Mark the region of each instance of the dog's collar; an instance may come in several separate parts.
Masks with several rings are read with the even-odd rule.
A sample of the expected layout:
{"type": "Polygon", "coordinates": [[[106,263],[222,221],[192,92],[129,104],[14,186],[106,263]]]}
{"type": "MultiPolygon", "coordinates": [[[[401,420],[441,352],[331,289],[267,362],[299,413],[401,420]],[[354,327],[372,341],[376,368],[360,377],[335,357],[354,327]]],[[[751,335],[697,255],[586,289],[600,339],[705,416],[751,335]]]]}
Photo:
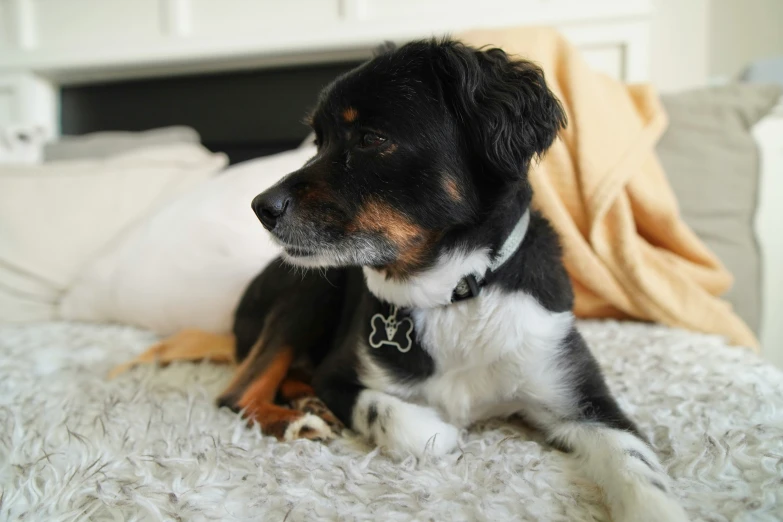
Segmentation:
{"type": "MultiPolygon", "coordinates": [[[[371,316],[367,340],[371,348],[380,348],[384,346],[396,348],[400,353],[407,353],[415,344],[414,323],[410,315],[410,310],[406,310],[395,305],[380,300],[380,311],[371,316]]],[[[478,296],[488,274],[498,269],[506,263],[520,247],[528,231],[530,220],[530,211],[527,209],[495,255],[483,275],[470,274],[461,278],[452,293],[451,303],[469,299],[478,296]]]]}
{"type": "Polygon", "coordinates": [[[473,298],[479,295],[488,273],[495,271],[507,262],[519,248],[523,241],[529,228],[530,218],[530,210],[527,209],[497,252],[483,275],[469,274],[460,279],[452,294],[451,303],[473,298]]]}

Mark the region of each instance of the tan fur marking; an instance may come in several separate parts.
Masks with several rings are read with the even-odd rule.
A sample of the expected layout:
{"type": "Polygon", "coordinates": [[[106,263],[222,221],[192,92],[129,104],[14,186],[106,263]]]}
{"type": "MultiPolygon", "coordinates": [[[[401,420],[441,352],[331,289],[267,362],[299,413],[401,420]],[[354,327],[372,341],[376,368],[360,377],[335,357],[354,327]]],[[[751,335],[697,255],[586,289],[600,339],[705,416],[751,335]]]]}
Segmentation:
{"type": "Polygon", "coordinates": [[[355,121],[358,117],[358,111],[352,107],[348,107],[343,111],[342,116],[345,122],[351,123],[355,121]]]}
{"type": "Polygon", "coordinates": [[[289,375],[280,386],[279,395],[285,400],[290,402],[296,399],[299,399],[303,397],[315,396],[315,392],[311,385],[307,382],[294,378],[289,375]]]}
{"type": "Polygon", "coordinates": [[[325,201],[332,200],[328,189],[324,183],[319,182],[319,183],[311,185],[304,194],[301,195],[300,199],[300,203],[313,202],[319,203],[325,201]]]}
{"type": "Polygon", "coordinates": [[[353,233],[359,231],[368,231],[383,234],[396,248],[399,253],[397,261],[384,267],[389,278],[401,278],[425,261],[426,255],[437,235],[413,223],[404,215],[386,204],[371,200],[363,205],[362,209],[348,228],[348,233],[353,233]]]}
{"type": "Polygon", "coordinates": [[[195,361],[207,360],[217,363],[225,364],[234,362],[235,340],[233,335],[221,335],[194,329],[187,329],[180,332],[159,342],[132,360],[114,368],[109,373],[108,378],[112,379],[137,365],[154,363],[163,366],[176,361],[195,361]]]}
{"type": "MultiPolygon", "coordinates": [[[[301,411],[291,409],[276,405],[270,402],[253,403],[245,409],[245,418],[258,422],[264,434],[274,436],[279,440],[283,440],[287,429],[291,424],[303,417],[305,413],[301,411]]],[[[309,438],[306,433],[302,433],[302,438],[309,438]]]]}
{"type": "Polygon", "coordinates": [[[447,175],[444,179],[443,185],[446,192],[451,199],[456,202],[462,201],[463,197],[460,188],[455,180],[447,175]]]}
{"type": "Polygon", "coordinates": [[[245,388],[237,404],[241,408],[248,408],[255,404],[271,403],[282,381],[286,375],[293,360],[293,348],[285,347],[278,352],[266,368],[253,368],[254,358],[248,356],[238,370],[234,380],[227,389],[237,388],[236,383],[245,381],[247,372],[254,374],[250,385],[245,388]],[[256,373],[260,370],[260,374],[256,373]]]}
{"type": "Polygon", "coordinates": [[[382,234],[400,250],[415,242],[424,235],[425,230],[414,224],[404,215],[386,204],[371,200],[364,204],[361,210],[352,223],[348,228],[348,232],[365,231],[378,232],[382,234]]]}
{"type": "Polygon", "coordinates": [[[379,154],[381,156],[388,156],[396,152],[397,148],[397,144],[390,144],[384,151],[379,154]]]}

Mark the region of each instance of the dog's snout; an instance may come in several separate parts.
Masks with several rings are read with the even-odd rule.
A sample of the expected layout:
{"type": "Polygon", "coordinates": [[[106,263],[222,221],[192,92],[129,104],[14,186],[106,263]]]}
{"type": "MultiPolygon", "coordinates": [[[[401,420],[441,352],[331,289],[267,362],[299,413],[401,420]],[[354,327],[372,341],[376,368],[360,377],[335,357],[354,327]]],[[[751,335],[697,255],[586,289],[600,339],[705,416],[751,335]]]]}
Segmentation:
{"type": "Polygon", "coordinates": [[[255,213],[265,228],[270,231],[274,229],[280,219],[290,207],[291,199],[290,193],[286,190],[279,187],[275,187],[255,197],[252,203],[252,207],[255,213]]]}

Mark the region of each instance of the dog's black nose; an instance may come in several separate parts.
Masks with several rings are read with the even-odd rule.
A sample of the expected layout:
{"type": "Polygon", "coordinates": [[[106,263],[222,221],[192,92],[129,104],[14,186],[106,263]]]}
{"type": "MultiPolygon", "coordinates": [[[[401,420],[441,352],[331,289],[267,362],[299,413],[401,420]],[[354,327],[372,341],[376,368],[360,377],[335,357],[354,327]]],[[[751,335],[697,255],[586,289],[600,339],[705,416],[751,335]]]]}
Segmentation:
{"type": "Polygon", "coordinates": [[[291,198],[288,191],[279,187],[274,187],[255,197],[252,203],[252,207],[255,213],[265,228],[270,231],[274,229],[279,219],[283,216],[290,206],[291,198]]]}

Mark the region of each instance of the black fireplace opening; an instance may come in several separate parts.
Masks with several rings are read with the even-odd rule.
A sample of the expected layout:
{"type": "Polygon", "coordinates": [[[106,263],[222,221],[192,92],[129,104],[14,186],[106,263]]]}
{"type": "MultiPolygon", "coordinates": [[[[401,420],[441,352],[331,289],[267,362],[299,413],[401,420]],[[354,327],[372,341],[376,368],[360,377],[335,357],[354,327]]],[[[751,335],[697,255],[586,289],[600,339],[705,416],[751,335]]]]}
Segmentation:
{"type": "Polygon", "coordinates": [[[232,164],[295,148],[305,139],[310,131],[302,121],[315,104],[320,90],[338,76],[359,65],[359,61],[342,62],[158,78],[68,86],[61,88],[61,134],[78,135],[109,130],[140,131],[174,125],[184,125],[194,128],[200,135],[203,144],[212,151],[226,153],[232,164]]]}

